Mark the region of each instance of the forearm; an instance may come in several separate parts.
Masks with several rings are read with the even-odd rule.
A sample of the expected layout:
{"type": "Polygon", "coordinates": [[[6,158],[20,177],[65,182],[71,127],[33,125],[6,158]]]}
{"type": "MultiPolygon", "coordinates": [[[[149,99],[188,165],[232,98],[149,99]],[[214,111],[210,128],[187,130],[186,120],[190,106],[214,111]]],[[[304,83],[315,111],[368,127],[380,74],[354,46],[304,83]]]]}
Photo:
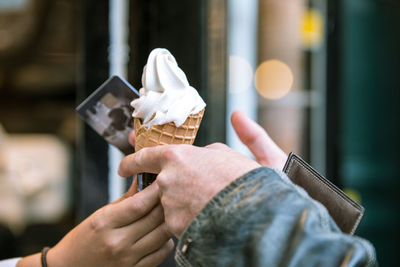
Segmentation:
{"type": "Polygon", "coordinates": [[[266,168],[260,168],[249,173],[234,182],[214,197],[192,222],[182,236],[176,255],[177,262],[185,266],[248,266],[312,266],[316,265],[327,266],[337,266],[347,262],[353,266],[357,263],[374,264],[375,260],[373,248],[369,243],[358,238],[342,234],[322,205],[312,200],[301,190],[288,181],[286,176],[266,168]],[[190,238],[191,242],[186,250],[184,245],[190,238]]]}
{"type": "Polygon", "coordinates": [[[35,253],[37,254],[30,255],[23,258],[17,263],[17,267],[42,267],[41,260],[41,253],[35,253]]]}

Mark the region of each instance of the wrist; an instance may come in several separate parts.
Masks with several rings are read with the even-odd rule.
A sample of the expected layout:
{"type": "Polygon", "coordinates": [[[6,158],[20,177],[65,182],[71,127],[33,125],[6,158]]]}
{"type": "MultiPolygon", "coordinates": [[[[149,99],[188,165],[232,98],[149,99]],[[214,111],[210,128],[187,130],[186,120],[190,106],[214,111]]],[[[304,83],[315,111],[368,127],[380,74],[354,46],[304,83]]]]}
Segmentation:
{"type": "Polygon", "coordinates": [[[41,260],[41,253],[38,253],[24,257],[19,261],[18,262],[16,266],[19,267],[42,267],[41,260]]]}
{"type": "Polygon", "coordinates": [[[65,259],[63,254],[60,250],[58,246],[56,246],[49,249],[46,256],[47,267],[59,267],[68,266],[68,264],[64,261],[65,259]]]}

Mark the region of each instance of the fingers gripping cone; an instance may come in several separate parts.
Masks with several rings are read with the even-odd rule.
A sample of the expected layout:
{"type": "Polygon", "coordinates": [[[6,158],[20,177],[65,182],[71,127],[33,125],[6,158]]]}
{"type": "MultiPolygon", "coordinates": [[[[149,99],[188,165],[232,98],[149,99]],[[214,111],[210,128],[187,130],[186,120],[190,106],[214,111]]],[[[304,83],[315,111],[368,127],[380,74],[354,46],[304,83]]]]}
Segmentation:
{"type": "MultiPolygon", "coordinates": [[[[161,125],[152,125],[149,129],[142,125],[141,119],[137,118],[134,118],[135,140],[135,150],[136,152],[145,147],[151,147],[159,145],[176,144],[193,144],[203,117],[204,113],[204,109],[198,113],[193,115],[190,115],[182,125],[178,127],[172,122],[161,125]]],[[[155,179],[154,175],[151,176],[145,175],[143,177],[143,188],[149,185],[155,179]]]]}

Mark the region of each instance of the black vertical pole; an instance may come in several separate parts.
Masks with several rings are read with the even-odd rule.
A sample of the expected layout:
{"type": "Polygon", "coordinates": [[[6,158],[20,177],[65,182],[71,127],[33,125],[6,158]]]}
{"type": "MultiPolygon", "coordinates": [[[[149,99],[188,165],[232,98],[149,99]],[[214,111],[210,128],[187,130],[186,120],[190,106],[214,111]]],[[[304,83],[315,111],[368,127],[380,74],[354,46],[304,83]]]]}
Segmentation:
{"type": "Polygon", "coordinates": [[[341,182],[339,178],[339,169],[338,164],[340,136],[339,121],[341,109],[339,101],[340,95],[340,89],[339,91],[340,81],[339,69],[340,59],[339,53],[340,45],[340,24],[339,9],[340,1],[328,1],[327,30],[327,82],[326,86],[327,90],[326,99],[327,106],[326,107],[326,119],[327,123],[326,136],[327,146],[326,165],[326,175],[337,185],[341,186],[341,182]]]}
{"type": "MultiPolygon", "coordinates": [[[[109,8],[108,1],[86,0],[82,2],[82,27],[81,31],[83,42],[81,49],[83,62],[81,72],[82,81],[78,89],[78,101],[79,103],[107,79],[109,75],[108,50],[109,44],[109,8]]],[[[80,221],[108,202],[108,146],[99,135],[86,125],[84,124],[81,138],[80,149],[79,147],[80,178],[77,185],[79,194],[77,202],[77,219],[80,221]]]]}

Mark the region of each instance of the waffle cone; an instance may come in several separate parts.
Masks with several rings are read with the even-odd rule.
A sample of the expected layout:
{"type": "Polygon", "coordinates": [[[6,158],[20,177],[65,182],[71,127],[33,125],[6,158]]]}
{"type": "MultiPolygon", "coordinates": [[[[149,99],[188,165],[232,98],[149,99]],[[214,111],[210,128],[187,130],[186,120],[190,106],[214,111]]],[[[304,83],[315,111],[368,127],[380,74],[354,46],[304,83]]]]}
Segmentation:
{"type": "Polygon", "coordinates": [[[135,151],[139,151],[141,149],[145,147],[150,147],[159,145],[174,144],[193,144],[204,113],[204,109],[198,113],[194,115],[190,115],[182,125],[178,127],[172,122],[160,125],[154,125],[149,128],[144,127],[139,118],[134,118],[135,140],[135,151]]]}

